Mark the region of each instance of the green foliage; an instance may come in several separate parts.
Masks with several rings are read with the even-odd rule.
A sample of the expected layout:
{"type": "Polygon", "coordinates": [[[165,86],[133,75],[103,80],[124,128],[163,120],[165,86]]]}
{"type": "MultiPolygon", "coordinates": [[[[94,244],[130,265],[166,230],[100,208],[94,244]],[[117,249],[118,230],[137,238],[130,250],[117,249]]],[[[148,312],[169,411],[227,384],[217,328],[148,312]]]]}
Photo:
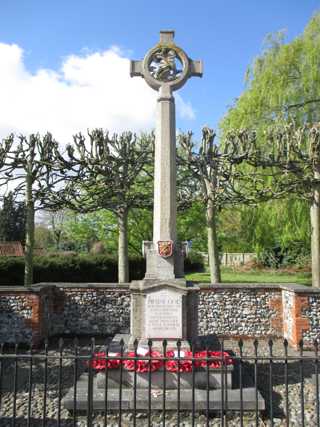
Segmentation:
{"type": "Polygon", "coordinates": [[[15,201],[12,193],[10,192],[8,195],[3,197],[3,203],[2,208],[0,211],[0,241],[19,241],[23,243],[25,240],[25,202],[17,202],[15,201]]]}
{"type": "Polygon", "coordinates": [[[224,252],[257,252],[259,256],[263,251],[272,251],[279,246],[283,252],[288,250],[291,247],[297,248],[296,254],[309,254],[310,223],[309,225],[309,207],[307,202],[291,198],[286,200],[272,201],[254,206],[250,207],[244,206],[226,210],[221,213],[221,239],[224,252]]]}
{"type": "MultiPolygon", "coordinates": [[[[278,284],[285,283],[290,283],[301,284],[309,286],[311,285],[311,277],[310,273],[298,272],[300,273],[281,273],[276,270],[270,270],[256,271],[244,272],[234,271],[228,268],[222,268],[222,281],[225,283],[240,283],[244,284],[251,283],[274,283],[278,284]]],[[[209,273],[192,273],[187,276],[187,280],[196,281],[202,283],[211,283],[210,277],[209,273]]]]}
{"type": "Polygon", "coordinates": [[[195,201],[188,209],[178,214],[177,221],[178,239],[181,241],[192,241],[192,250],[195,251],[202,252],[207,250],[207,229],[205,213],[205,207],[203,203],[195,201]]]}
{"type": "Polygon", "coordinates": [[[110,254],[115,253],[117,246],[117,223],[115,215],[111,212],[106,210],[100,209],[95,212],[84,214],[78,214],[70,211],[63,225],[63,231],[64,239],[61,245],[65,250],[75,250],[81,252],[88,252],[91,248],[92,244],[98,241],[102,242],[106,248],[106,252],[110,254]]]}
{"type": "MultiPolygon", "coordinates": [[[[34,283],[47,282],[73,282],[77,283],[90,282],[117,282],[118,272],[117,259],[102,255],[80,255],[64,256],[60,256],[34,257],[34,283]]],[[[23,258],[15,257],[0,257],[0,286],[12,285],[13,286],[23,286],[24,262],[23,258]]],[[[130,280],[138,280],[143,278],[145,273],[145,259],[136,257],[129,260],[129,270],[130,280]]],[[[196,256],[186,261],[185,267],[187,272],[196,271],[201,271],[203,268],[203,264],[199,257],[196,256]]]]}
{"type": "Polygon", "coordinates": [[[204,271],[204,264],[203,257],[200,253],[193,250],[189,252],[188,256],[185,260],[184,266],[185,268],[185,272],[188,273],[196,272],[200,272],[204,271]]]}
{"type": "Polygon", "coordinates": [[[141,255],[142,247],[142,241],[147,240],[152,241],[152,226],[153,228],[152,219],[153,217],[151,209],[140,209],[134,208],[129,211],[128,222],[129,239],[128,243],[129,255],[133,256],[137,256],[141,255]]]}
{"type": "Polygon", "coordinates": [[[320,85],[320,13],[318,13],[310,21],[302,34],[289,43],[284,43],[283,34],[279,33],[268,37],[266,49],[254,62],[248,69],[246,77],[247,83],[246,88],[227,113],[220,124],[224,133],[233,128],[253,127],[258,130],[262,130],[266,125],[274,123],[275,119],[286,120],[290,116],[300,123],[307,121],[312,122],[319,121],[320,85]]]}
{"type": "MultiPolygon", "coordinates": [[[[75,250],[81,252],[88,252],[94,243],[98,241],[103,243],[108,254],[113,254],[117,252],[118,242],[118,229],[116,215],[108,210],[101,209],[95,212],[83,214],[74,213],[70,211],[63,225],[63,239],[61,245],[65,250],[75,250]]],[[[128,247],[129,245],[129,256],[141,256],[142,240],[152,240],[152,212],[147,209],[142,209],[134,208],[129,211],[128,225],[129,237],[128,247]]]]}
{"type": "MultiPolygon", "coordinates": [[[[45,282],[117,282],[117,260],[103,255],[77,255],[75,256],[61,256],[39,257],[34,257],[34,283],[45,282]]],[[[6,257],[0,257],[0,285],[23,285],[23,274],[24,262],[22,258],[6,257]]],[[[130,275],[131,280],[140,279],[144,276],[145,266],[145,261],[141,258],[130,259],[130,275]]]]}
{"type": "MultiPolygon", "coordinates": [[[[269,127],[279,123],[287,123],[290,119],[298,125],[320,121],[320,13],[317,13],[310,21],[302,34],[289,43],[285,42],[283,32],[268,36],[264,51],[253,63],[248,69],[246,76],[246,85],[245,89],[221,121],[220,128],[223,138],[230,130],[245,128],[256,129],[260,144],[264,143],[265,132],[269,127]]],[[[235,239],[230,238],[227,232],[224,238],[224,247],[240,250],[255,250],[261,257],[268,253],[272,253],[276,248],[280,248],[281,256],[291,263],[293,257],[300,258],[309,253],[310,239],[309,211],[308,204],[302,200],[290,198],[291,199],[262,204],[256,208],[241,208],[236,214],[240,232],[235,232],[235,239]],[[290,247],[297,248],[292,255],[287,254],[290,247]]]]}
{"type": "Polygon", "coordinates": [[[52,233],[46,226],[42,225],[37,225],[35,228],[35,248],[38,249],[42,248],[48,251],[49,250],[54,248],[54,241],[52,233]]]}

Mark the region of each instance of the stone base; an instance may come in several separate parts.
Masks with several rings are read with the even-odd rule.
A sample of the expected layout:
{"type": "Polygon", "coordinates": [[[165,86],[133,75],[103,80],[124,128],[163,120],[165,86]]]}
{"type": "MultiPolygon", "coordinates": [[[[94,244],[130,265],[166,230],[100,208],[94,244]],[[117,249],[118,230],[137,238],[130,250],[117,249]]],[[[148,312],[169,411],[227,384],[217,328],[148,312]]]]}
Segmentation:
{"type": "MultiPolygon", "coordinates": [[[[133,410],[136,403],[136,411],[143,411],[148,410],[149,406],[149,394],[148,389],[136,389],[136,402],[134,400],[135,395],[133,389],[123,388],[120,395],[119,388],[108,388],[107,398],[106,400],[104,390],[97,388],[97,378],[94,378],[93,385],[93,391],[92,408],[94,412],[103,411],[115,411],[119,410],[119,401],[121,398],[121,406],[122,410],[133,410]]],[[[241,408],[241,402],[240,398],[241,394],[239,389],[209,390],[209,394],[206,390],[194,389],[194,406],[196,411],[202,411],[206,410],[208,405],[210,411],[217,411],[221,409],[222,405],[230,411],[239,411],[241,408]]],[[[63,407],[71,411],[87,411],[88,407],[88,379],[86,373],[80,377],[77,386],[77,398],[75,408],[74,405],[74,391],[72,387],[62,401],[63,407]]],[[[256,392],[254,388],[242,388],[242,407],[244,411],[253,411],[257,408],[260,411],[265,410],[265,404],[264,400],[259,392],[256,400],[256,392]]],[[[180,410],[192,410],[193,404],[193,394],[192,389],[180,389],[180,410]]],[[[163,410],[163,391],[151,389],[151,410],[163,410]]],[[[177,390],[166,390],[166,410],[173,411],[177,411],[177,390]]]]}
{"type": "Polygon", "coordinates": [[[156,341],[165,339],[180,340],[190,339],[197,334],[198,324],[197,311],[198,298],[197,294],[200,289],[196,286],[187,286],[185,279],[173,279],[171,280],[151,280],[133,281],[130,286],[131,302],[131,312],[130,333],[134,339],[151,339],[156,341]]]}
{"type": "MultiPolygon", "coordinates": [[[[208,404],[210,411],[215,411],[227,406],[229,411],[237,411],[241,409],[240,397],[242,392],[243,399],[242,406],[243,410],[265,410],[264,400],[258,391],[257,401],[256,400],[255,388],[245,387],[241,390],[232,390],[232,378],[234,366],[229,364],[222,373],[221,369],[209,369],[209,376],[206,368],[198,368],[194,373],[174,373],[162,370],[151,373],[151,410],[162,410],[163,394],[166,394],[166,410],[177,410],[177,391],[180,383],[180,410],[191,410],[194,405],[196,411],[206,410],[208,404]]],[[[108,371],[107,396],[105,399],[106,377],[104,372],[94,375],[92,385],[93,400],[92,405],[93,411],[119,411],[119,398],[122,403],[122,410],[132,410],[134,406],[134,396],[136,396],[136,410],[140,411],[149,410],[149,373],[135,373],[122,369],[110,370],[108,371]],[[134,384],[136,384],[136,393],[134,393],[134,384]],[[122,386],[120,390],[120,377],[122,386]]],[[[88,405],[88,373],[83,373],[77,382],[77,394],[76,403],[74,407],[74,387],[70,388],[63,401],[63,406],[70,411],[87,411],[88,405]]],[[[130,335],[117,334],[109,346],[109,351],[118,352],[126,352],[130,341],[130,335]],[[123,340],[123,345],[119,344],[123,340]]],[[[204,340],[199,339],[199,343],[204,342],[204,340]]],[[[187,341],[182,344],[188,346],[187,341]]],[[[144,340],[139,344],[145,344],[144,340]]],[[[211,343],[206,341],[206,345],[211,343]]]]}
{"type": "MultiPolygon", "coordinates": [[[[224,373],[219,369],[209,370],[209,376],[205,369],[196,371],[194,374],[194,380],[191,372],[180,373],[180,380],[178,373],[165,371],[165,384],[166,390],[177,389],[180,381],[180,389],[192,389],[194,381],[194,387],[200,389],[213,389],[218,389],[222,388],[222,380],[225,388],[232,389],[232,376],[233,366],[228,366],[224,373]]],[[[120,368],[116,370],[109,370],[108,375],[108,388],[119,388],[121,374],[122,376],[122,383],[124,387],[133,386],[135,381],[135,373],[127,371],[123,369],[120,375],[120,368]]],[[[164,390],[164,372],[162,368],[158,371],[151,373],[151,389],[164,390]]],[[[136,373],[136,385],[138,389],[147,389],[149,386],[149,372],[144,373],[136,373]]],[[[97,387],[100,389],[105,389],[106,377],[104,373],[99,373],[97,376],[97,387]]]]}
{"type": "Polygon", "coordinates": [[[185,242],[175,242],[173,251],[173,255],[167,258],[160,256],[157,249],[152,241],[143,241],[143,252],[146,258],[146,270],[145,279],[150,280],[169,280],[181,278],[184,278],[184,268],[185,246],[185,242]]]}
{"type": "MultiPolygon", "coordinates": [[[[195,371],[194,380],[192,372],[180,373],[180,387],[184,389],[191,389],[194,381],[194,388],[205,389],[207,388],[214,389],[222,387],[222,381],[224,382],[223,387],[232,388],[232,373],[234,369],[234,365],[227,365],[223,371],[220,369],[209,369],[209,376],[205,368],[199,368],[195,371]]],[[[120,374],[120,369],[115,370],[111,369],[108,372],[108,388],[119,387],[121,374],[123,386],[133,386],[135,374],[124,369],[120,374]]],[[[121,348],[120,341],[124,342],[122,348],[123,352],[134,350],[133,337],[127,334],[116,334],[109,346],[109,352],[114,352],[121,353],[121,348]]],[[[157,371],[151,373],[151,387],[157,389],[164,389],[164,369],[162,368],[157,371]]],[[[166,371],[165,376],[166,389],[178,389],[179,377],[177,373],[166,371]]],[[[149,372],[146,373],[136,373],[136,380],[137,388],[149,388],[149,372]]],[[[152,350],[163,353],[163,341],[152,341],[152,350]]],[[[105,373],[99,373],[97,377],[98,388],[105,388],[105,373]]],[[[137,349],[143,350],[147,352],[149,349],[148,340],[139,340],[137,349]]],[[[176,340],[168,340],[167,350],[177,351],[176,340]]],[[[190,351],[191,347],[188,341],[182,341],[180,351],[190,351]]],[[[201,339],[198,340],[200,351],[205,347],[201,345],[201,339]]]]}

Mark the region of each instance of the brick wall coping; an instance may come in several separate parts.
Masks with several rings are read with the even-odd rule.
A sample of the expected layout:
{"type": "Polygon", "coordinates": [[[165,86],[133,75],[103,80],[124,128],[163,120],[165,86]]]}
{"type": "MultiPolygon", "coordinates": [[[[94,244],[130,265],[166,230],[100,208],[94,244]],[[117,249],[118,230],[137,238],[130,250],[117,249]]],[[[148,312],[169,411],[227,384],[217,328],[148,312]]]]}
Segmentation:
{"type": "Polygon", "coordinates": [[[17,293],[40,293],[44,288],[47,289],[54,288],[56,287],[52,284],[47,284],[49,285],[45,286],[34,285],[30,287],[18,286],[0,286],[0,294],[17,293]]]}
{"type": "Polygon", "coordinates": [[[314,294],[320,293],[320,288],[314,288],[309,286],[292,283],[285,283],[281,284],[273,283],[223,283],[215,284],[201,283],[197,283],[201,290],[223,290],[227,289],[230,290],[234,289],[241,290],[280,290],[278,291],[284,290],[291,291],[297,293],[304,293],[311,294],[316,293],[314,294]]]}
{"type": "MultiPolygon", "coordinates": [[[[31,287],[15,286],[0,286],[0,293],[39,293],[41,290],[50,288],[81,289],[108,289],[116,291],[128,291],[129,289],[130,283],[124,283],[120,284],[116,283],[85,283],[63,282],[41,282],[43,283],[36,284],[31,287]]],[[[303,294],[320,294],[320,288],[314,288],[309,286],[292,283],[281,284],[273,283],[221,283],[217,284],[199,283],[195,284],[200,287],[200,291],[215,290],[230,290],[234,289],[241,290],[285,290],[303,294]]],[[[188,284],[192,286],[191,281],[188,284]]]]}

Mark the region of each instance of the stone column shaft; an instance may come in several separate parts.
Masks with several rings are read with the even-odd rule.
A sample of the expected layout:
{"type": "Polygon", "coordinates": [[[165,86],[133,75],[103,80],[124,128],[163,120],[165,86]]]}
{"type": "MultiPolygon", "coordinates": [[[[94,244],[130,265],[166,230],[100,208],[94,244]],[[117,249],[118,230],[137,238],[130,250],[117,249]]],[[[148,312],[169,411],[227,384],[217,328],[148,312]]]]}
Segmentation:
{"type": "Polygon", "coordinates": [[[174,98],[169,88],[162,86],[159,90],[159,96],[157,104],[156,138],[155,143],[155,167],[154,190],[154,208],[153,231],[153,240],[156,246],[158,241],[165,240],[169,240],[176,241],[176,136],[175,113],[175,107],[174,98]]]}

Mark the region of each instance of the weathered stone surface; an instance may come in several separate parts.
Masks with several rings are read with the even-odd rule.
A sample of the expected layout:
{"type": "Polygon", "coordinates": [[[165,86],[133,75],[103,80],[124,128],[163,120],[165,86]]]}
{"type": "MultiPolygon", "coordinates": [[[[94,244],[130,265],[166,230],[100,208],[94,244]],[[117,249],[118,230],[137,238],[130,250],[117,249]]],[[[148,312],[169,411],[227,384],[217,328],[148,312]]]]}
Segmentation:
{"type": "Polygon", "coordinates": [[[310,295],[308,298],[308,303],[307,308],[304,309],[302,314],[309,320],[310,328],[304,331],[303,332],[303,338],[304,342],[308,342],[312,345],[316,339],[318,342],[320,339],[320,295],[310,295]]]}
{"type": "Polygon", "coordinates": [[[27,296],[28,295],[2,295],[0,299],[0,342],[15,343],[15,342],[30,343],[32,338],[31,317],[32,319],[32,308],[27,296]],[[29,324],[25,321],[29,319],[29,324]]]}
{"type": "Polygon", "coordinates": [[[198,319],[190,313],[189,323],[187,319],[188,309],[188,300],[193,297],[191,294],[199,289],[197,287],[187,288],[186,283],[183,279],[175,279],[173,280],[152,281],[147,280],[132,282],[130,287],[131,295],[131,326],[130,330],[133,338],[160,339],[185,339],[191,337],[191,333],[197,330],[197,326],[192,323],[198,319]]]}
{"type": "MultiPolygon", "coordinates": [[[[221,388],[223,382],[223,386],[230,389],[232,386],[232,369],[228,369],[223,373],[218,369],[210,369],[208,375],[205,369],[201,370],[197,370],[194,374],[194,387],[201,389],[208,389],[217,389],[221,388]]],[[[121,377],[123,386],[133,386],[135,381],[137,388],[144,389],[149,387],[149,373],[136,373],[127,371],[123,369],[121,374],[120,369],[110,369],[108,372],[108,388],[115,388],[119,387],[121,377]]],[[[183,389],[192,389],[193,383],[193,376],[192,372],[186,372],[180,373],[180,380],[178,373],[166,371],[165,376],[165,381],[166,389],[177,389],[180,381],[180,388],[183,389]]],[[[164,389],[164,368],[151,373],[151,389],[164,389]]],[[[97,376],[97,387],[104,390],[106,382],[106,377],[104,373],[99,373],[97,376]]]]}
{"type": "MultiPolygon", "coordinates": [[[[119,394],[119,389],[108,389],[107,398],[106,400],[104,390],[97,388],[96,379],[94,379],[93,386],[93,399],[92,403],[93,411],[119,410],[119,403],[120,399],[122,410],[132,410],[135,404],[137,410],[147,410],[149,403],[149,396],[148,389],[138,389],[135,395],[132,389],[124,388],[119,394]]],[[[227,402],[229,411],[236,410],[240,410],[240,390],[225,389],[223,402],[222,397],[223,394],[221,390],[209,390],[209,395],[206,390],[195,389],[194,396],[195,411],[205,410],[208,404],[210,410],[220,410],[223,403],[225,408],[227,402]]],[[[88,390],[87,381],[78,382],[76,409],[78,411],[87,411],[88,405],[88,390]]],[[[243,396],[243,410],[255,410],[256,406],[256,397],[254,388],[243,388],[242,392],[243,396]]],[[[193,405],[192,390],[183,388],[180,392],[180,410],[191,410],[193,405]]],[[[151,389],[151,406],[152,410],[162,410],[163,406],[163,393],[161,390],[151,389]]],[[[166,410],[177,410],[177,390],[168,390],[165,392],[166,410]]],[[[64,407],[72,411],[74,408],[73,387],[64,398],[62,402],[64,407]]],[[[264,400],[258,391],[258,397],[257,404],[258,410],[265,410],[265,405],[264,400]]]]}
{"type": "MultiPolygon", "coordinates": [[[[36,334],[43,337],[46,328],[49,335],[66,334],[110,335],[119,332],[128,332],[130,323],[130,297],[129,284],[119,286],[115,284],[78,284],[58,283],[54,285],[45,284],[36,285],[28,290],[21,287],[14,288],[0,287],[0,342],[30,342],[36,334]],[[48,288],[56,288],[55,292],[48,293],[49,298],[46,302],[38,296],[48,288]],[[36,305],[37,297],[42,305],[32,315],[32,305],[36,305]]],[[[214,334],[228,336],[262,337],[267,336],[289,336],[303,321],[302,336],[305,344],[312,347],[314,339],[320,339],[320,290],[301,285],[249,284],[200,285],[200,291],[192,293],[193,297],[187,299],[188,322],[193,317],[191,324],[196,325],[199,317],[199,329],[193,328],[188,323],[187,328],[189,336],[214,334]],[[294,311],[284,295],[297,296],[305,300],[298,318],[293,317],[294,311]]],[[[142,314],[142,310],[138,309],[135,315],[142,326],[142,314]]],[[[143,297],[140,302],[145,303],[143,297]]],[[[190,288],[186,287],[188,293],[190,288]]]]}
{"type": "Polygon", "coordinates": [[[169,288],[164,288],[146,295],[145,310],[146,310],[145,329],[145,336],[149,338],[160,338],[164,336],[167,338],[182,338],[182,293],[169,288]]]}
{"type": "Polygon", "coordinates": [[[124,332],[128,331],[130,326],[130,297],[127,290],[115,289],[114,290],[99,288],[90,288],[86,289],[80,288],[64,288],[64,293],[65,297],[63,313],[63,330],[59,333],[70,334],[113,334],[121,331],[124,332]]]}
{"type": "Polygon", "coordinates": [[[251,289],[246,288],[240,289],[214,289],[199,292],[199,308],[198,312],[199,320],[199,335],[203,335],[212,334],[221,335],[252,336],[256,337],[267,336],[282,336],[282,329],[278,330],[273,326],[273,320],[282,319],[282,313],[277,311],[272,304],[273,298],[281,298],[278,288],[273,292],[269,290],[251,289]]]}
{"type": "Polygon", "coordinates": [[[141,76],[151,88],[158,91],[156,118],[155,147],[154,178],[153,240],[153,247],[149,246],[146,252],[147,266],[146,279],[172,280],[183,276],[183,255],[179,244],[176,238],[176,215],[177,211],[176,200],[176,137],[175,106],[173,91],[182,87],[191,76],[202,76],[202,61],[194,61],[189,58],[182,49],[174,45],[174,31],[160,31],[160,43],[146,53],[143,61],[131,61],[130,77],[141,76]],[[174,253],[167,257],[163,257],[158,254],[157,245],[159,241],[170,241],[173,245],[174,253]],[[179,61],[182,66],[182,71],[177,71],[173,61],[179,61]],[[171,63],[167,57],[169,52],[171,56],[171,63]]]}

